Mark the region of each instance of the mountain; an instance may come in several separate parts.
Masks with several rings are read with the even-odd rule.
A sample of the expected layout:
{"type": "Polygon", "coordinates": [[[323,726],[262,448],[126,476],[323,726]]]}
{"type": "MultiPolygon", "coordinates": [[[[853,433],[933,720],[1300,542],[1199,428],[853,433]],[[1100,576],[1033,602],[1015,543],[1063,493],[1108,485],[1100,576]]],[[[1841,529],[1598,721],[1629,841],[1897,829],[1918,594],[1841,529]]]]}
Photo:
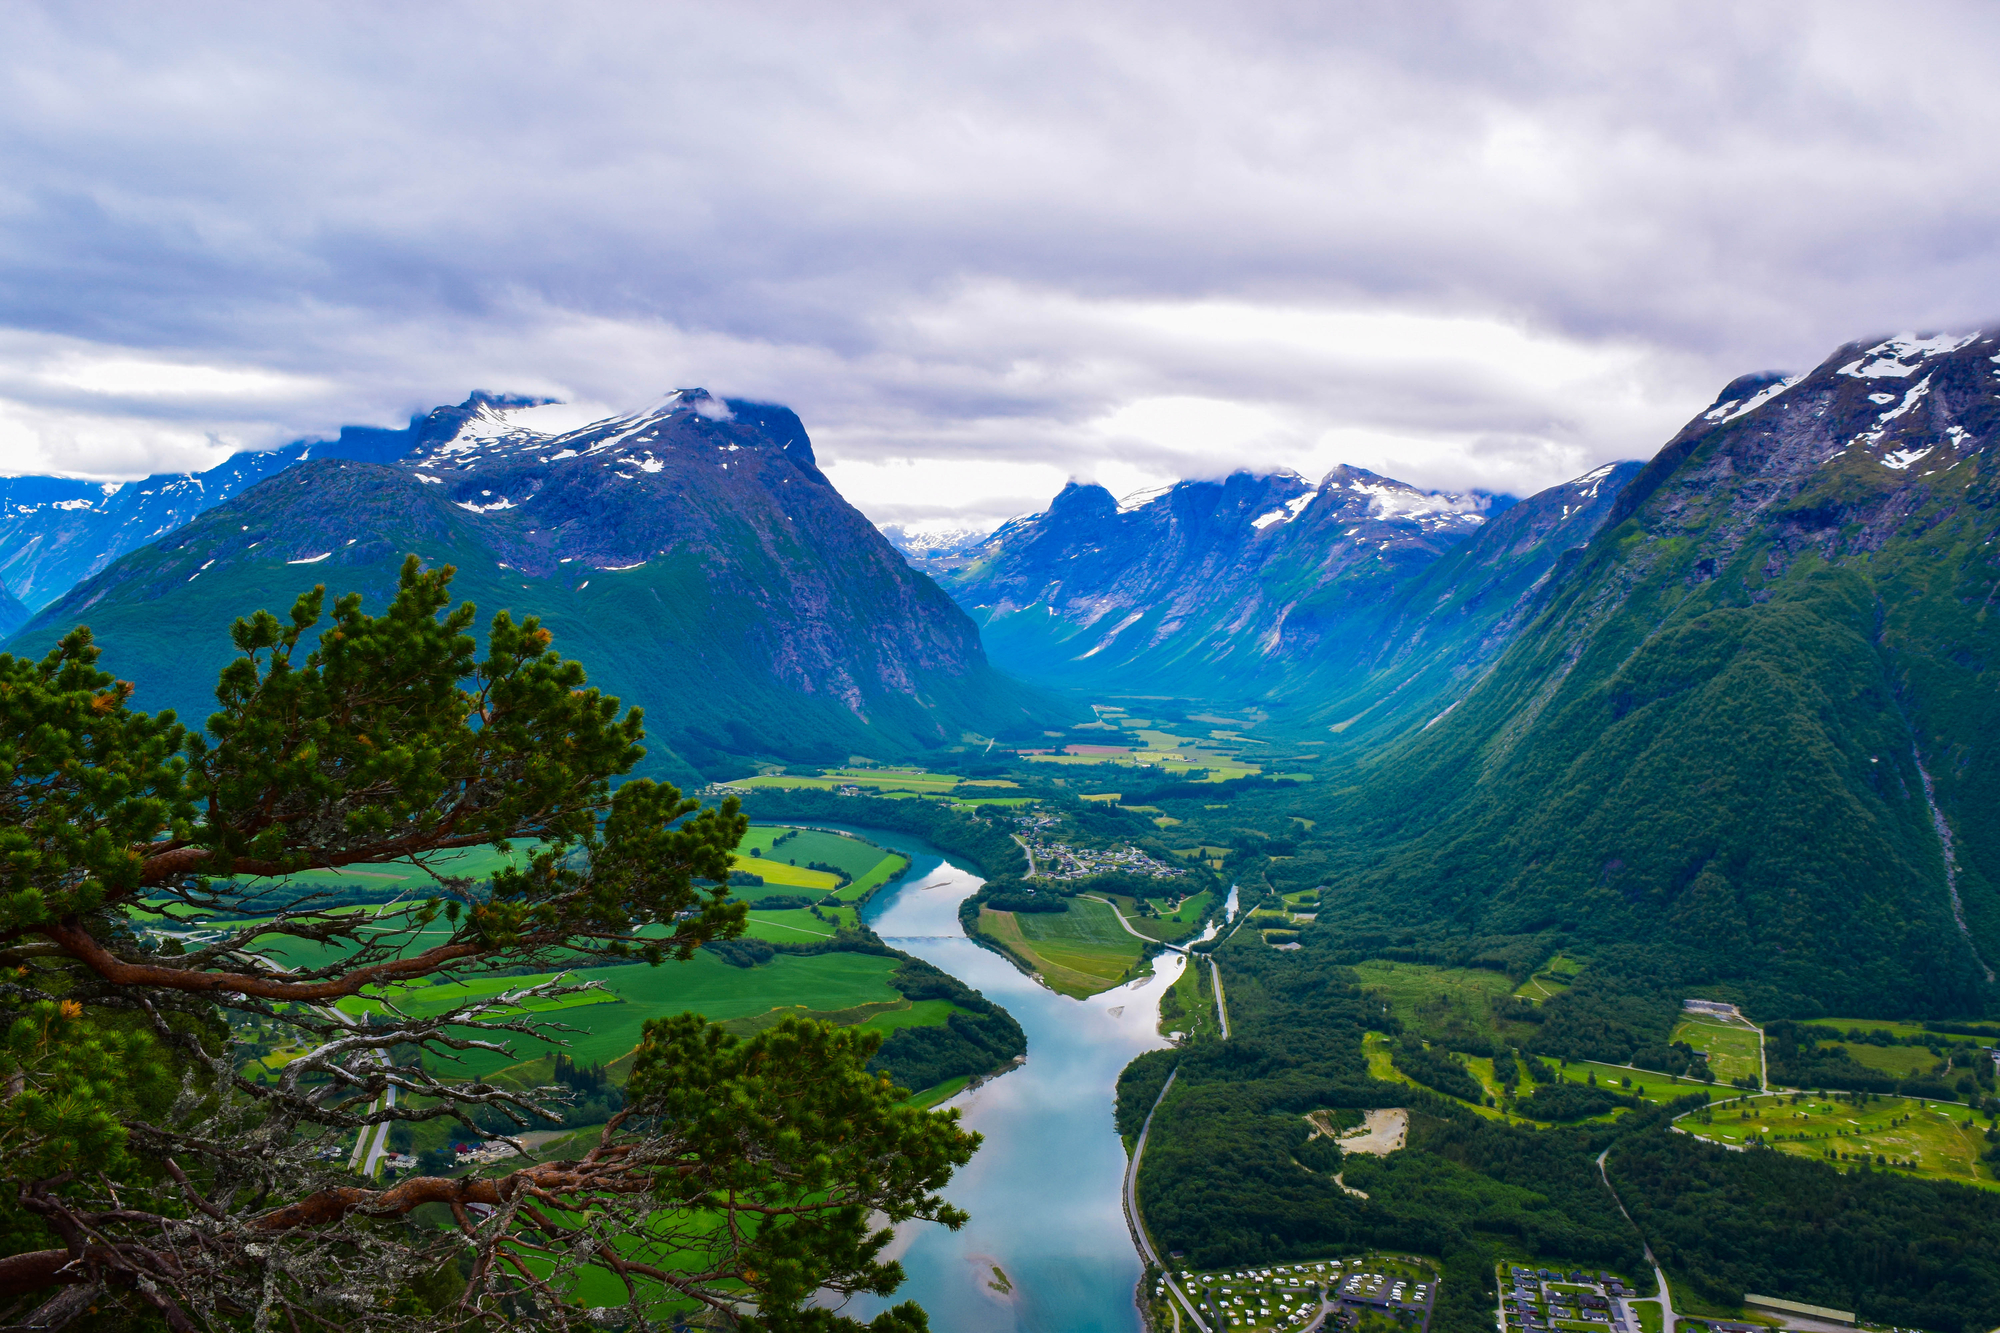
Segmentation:
{"type": "Polygon", "coordinates": [[[1329,879],[1323,910],[1355,921],[1446,920],[1475,935],[1564,931],[1605,944],[1666,948],[1729,979],[1770,1012],[1974,1014],[2000,1007],[2000,640],[1993,614],[2000,592],[1999,338],[1975,333],[1851,343],[1806,376],[1753,375],[1734,382],[1619,492],[1594,539],[1558,560],[1491,665],[1359,765],[1342,818],[1350,849],[1302,854],[1280,877],[1329,879]]]}
{"type": "Polygon", "coordinates": [[[521,426],[504,400],[478,399],[413,423],[414,445],[392,465],[324,457],[297,462],[112,564],[37,615],[6,647],[39,653],[76,622],[93,626],[109,668],[138,685],[137,704],[205,718],[217,670],[230,658],[229,621],[259,606],[282,611],[316,582],[385,602],[405,552],[458,567],[457,590],[482,608],[538,615],[606,690],[647,709],[653,766],[672,775],[742,769],[741,755],[836,763],[855,751],[908,754],[1058,717],[1043,699],[993,671],[981,650],[976,627],[930,579],[913,571],[819,471],[804,427],[786,408],[718,400],[697,389],[677,392],[653,409],[555,436],[521,426]]]}
{"type": "Polygon", "coordinates": [[[1431,493],[1358,468],[1338,466],[1315,486],[1293,472],[1236,473],[1218,481],[1190,481],[1118,501],[1100,486],[1070,483],[1044,512],[1006,523],[939,579],[980,622],[989,651],[1002,668],[1031,679],[1133,692],[1338,695],[1351,688],[1344,676],[1394,666],[1384,646],[1420,647],[1438,635],[1419,632],[1423,615],[1472,618],[1521,590],[1510,576],[1540,577],[1564,544],[1581,544],[1634,465],[1621,465],[1543,494],[1515,521],[1512,497],[1431,493]],[[1508,572],[1479,558],[1447,560],[1498,523],[1501,536],[1479,547],[1508,572]]]}
{"type": "MultiPolygon", "coordinates": [[[[24,605],[37,611],[124,554],[173,531],[206,510],[263,479],[309,458],[334,458],[387,463],[412,449],[427,418],[419,418],[404,430],[346,427],[335,441],[298,441],[278,449],[240,453],[203,473],[161,474],[134,483],[103,483],[49,476],[0,477],[0,580],[24,605]]],[[[4,620],[0,614],[0,634],[13,629],[4,620]]]]}
{"type": "Polygon", "coordinates": [[[880,527],[885,538],[901,553],[911,566],[936,578],[959,568],[970,559],[987,534],[977,530],[960,528],[911,531],[900,525],[888,524],[880,527]]]}
{"type": "Polygon", "coordinates": [[[1494,660],[1532,616],[1549,587],[1607,520],[1624,488],[1642,471],[1642,463],[1626,461],[1606,465],[1511,505],[1490,518],[1474,535],[1394,590],[1388,598],[1350,618],[1341,635],[1324,642],[1319,657],[1300,671],[1287,692],[1304,706],[1304,716],[1355,742],[1390,736],[1413,717],[1430,718],[1441,700],[1457,697],[1494,660]]]}

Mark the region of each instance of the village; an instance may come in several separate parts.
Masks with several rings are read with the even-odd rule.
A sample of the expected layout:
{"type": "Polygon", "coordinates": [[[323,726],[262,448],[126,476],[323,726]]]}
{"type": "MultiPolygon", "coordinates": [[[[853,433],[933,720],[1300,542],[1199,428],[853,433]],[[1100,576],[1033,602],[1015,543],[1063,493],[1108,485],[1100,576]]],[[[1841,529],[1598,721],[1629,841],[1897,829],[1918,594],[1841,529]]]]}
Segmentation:
{"type": "Polygon", "coordinates": [[[1076,879],[1107,873],[1126,873],[1164,879],[1186,876],[1186,869],[1163,862],[1130,845],[1105,849],[1074,847],[1066,843],[1038,841],[1035,837],[1036,832],[1060,823],[1055,817],[1031,815],[1016,820],[1024,832],[1014,835],[1029,859],[1028,878],[1059,880],[1076,879]]]}

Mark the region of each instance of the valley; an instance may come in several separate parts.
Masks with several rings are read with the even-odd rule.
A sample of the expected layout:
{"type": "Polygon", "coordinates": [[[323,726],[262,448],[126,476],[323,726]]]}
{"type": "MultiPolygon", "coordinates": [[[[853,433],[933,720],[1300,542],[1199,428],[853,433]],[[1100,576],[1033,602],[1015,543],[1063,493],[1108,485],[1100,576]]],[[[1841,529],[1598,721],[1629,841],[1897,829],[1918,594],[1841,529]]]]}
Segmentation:
{"type": "MultiPolygon", "coordinates": [[[[1986,969],[2000,953],[1989,609],[1995,587],[1990,340],[1906,339],[1845,348],[1806,377],[1732,386],[1649,463],[1608,466],[1529,498],[1430,493],[1357,469],[1192,481],[1125,505],[1081,484],[949,558],[899,553],[831,488],[789,412],[683,390],[655,410],[548,437],[497,398],[431,413],[378,462],[331,453],[280,460],[150,544],[115,551],[107,515],[62,520],[109,553],[9,640],[31,658],[85,619],[138,706],[170,703],[191,719],[233,647],[224,610],[282,609],[316,582],[380,601],[408,557],[455,567],[452,594],[535,620],[658,735],[634,776],[672,779],[710,809],[740,800],[749,831],[704,871],[743,924],[662,965],[545,949],[525,965],[374,985],[325,1006],[359,1033],[486,1004],[485,1021],[563,1028],[422,1059],[513,1096],[558,1086],[567,1109],[523,1143],[536,1162],[568,1161],[619,1115],[654,1020],[696,1013],[732,1038],[765,1040],[799,1017],[882,1038],[865,1067],[905,1108],[951,1107],[989,1138],[941,1195],[973,1213],[966,1233],[913,1223],[896,1233],[907,1290],[953,1329],[1165,1329],[1203,1309],[1216,1327],[1489,1329],[1513,1268],[1667,1274],[1677,1310],[1767,1327],[1749,1292],[1861,1312],[1864,1323],[1954,1333],[2000,1311],[2000,990],[1986,969]],[[1358,1262],[1426,1284],[1421,1309],[1284,1298],[1358,1262]],[[1931,388],[1899,414],[1866,391],[1919,375],[1931,388]]],[[[214,961],[226,932],[278,969],[334,970],[357,948],[264,930],[302,892],[402,958],[463,943],[463,919],[427,914],[425,871],[377,860],[216,884],[231,910],[168,922],[156,897],[130,915],[144,951],[214,961]]],[[[520,1127],[487,1107],[462,1120],[397,1120],[373,1139],[324,1144],[368,1178],[501,1179],[521,1160],[475,1139],[520,1127]]],[[[279,1014],[233,1016],[239,1077],[265,1096],[309,1053],[279,1014]]],[[[498,911],[533,839],[433,857],[474,913],[498,911]]],[[[594,1269],[567,1296],[610,1303],[618,1288],[594,1269]]],[[[634,936],[641,953],[698,913],[688,908],[634,936]]]]}

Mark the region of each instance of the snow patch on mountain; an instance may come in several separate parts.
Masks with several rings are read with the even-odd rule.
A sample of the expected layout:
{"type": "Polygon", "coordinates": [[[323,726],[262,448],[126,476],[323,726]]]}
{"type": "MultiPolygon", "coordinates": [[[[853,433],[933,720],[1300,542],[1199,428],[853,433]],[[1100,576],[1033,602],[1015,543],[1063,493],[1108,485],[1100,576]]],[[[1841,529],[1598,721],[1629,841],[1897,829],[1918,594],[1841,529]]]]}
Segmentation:
{"type": "Polygon", "coordinates": [[[1703,420],[1720,423],[1740,417],[1762,406],[1802,381],[1806,377],[1802,373],[1788,376],[1743,399],[1722,402],[1703,414],[1703,420]]]}
{"type": "Polygon", "coordinates": [[[1839,368],[1838,374],[1856,378],[1907,377],[1920,369],[1924,359],[1956,352],[1979,339],[1982,333],[1977,331],[1963,335],[1939,335],[1920,337],[1912,333],[1899,334],[1867,349],[1862,356],[1839,368]]]}
{"type": "Polygon", "coordinates": [[[1122,514],[1135,511],[1170,493],[1181,483],[1177,482],[1162,486],[1138,490],[1118,499],[1116,511],[1122,514]]]}
{"type": "Polygon", "coordinates": [[[1900,405],[1879,415],[1878,422],[1885,424],[1907,413],[1928,393],[1932,376],[1926,375],[1924,379],[1908,391],[1900,405]]]}
{"type": "Polygon", "coordinates": [[[1260,516],[1252,521],[1252,526],[1260,531],[1273,524],[1281,522],[1287,522],[1297,517],[1318,495],[1318,491],[1309,491],[1294,498],[1278,508],[1260,516]]]}

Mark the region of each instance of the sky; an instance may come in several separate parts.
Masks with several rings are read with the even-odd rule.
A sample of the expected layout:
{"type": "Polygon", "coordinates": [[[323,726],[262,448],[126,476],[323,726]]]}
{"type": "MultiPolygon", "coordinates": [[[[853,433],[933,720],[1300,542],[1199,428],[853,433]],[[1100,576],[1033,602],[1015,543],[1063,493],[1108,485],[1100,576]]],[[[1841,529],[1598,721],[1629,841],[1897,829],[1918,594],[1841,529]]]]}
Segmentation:
{"type": "Polygon", "coordinates": [[[0,3],[0,471],[130,479],[360,424],[395,424],[474,389],[544,395],[608,416],[685,385],[794,406],[841,492],[878,523],[982,528],[1042,505],[1071,477],[1127,491],[1242,468],[1363,466],[1425,487],[1530,492],[1616,458],[1649,456],[1738,373],[1809,367],[1852,339],[2000,321],[2000,10],[1981,4],[1141,4],[460,4],[0,3]]]}

